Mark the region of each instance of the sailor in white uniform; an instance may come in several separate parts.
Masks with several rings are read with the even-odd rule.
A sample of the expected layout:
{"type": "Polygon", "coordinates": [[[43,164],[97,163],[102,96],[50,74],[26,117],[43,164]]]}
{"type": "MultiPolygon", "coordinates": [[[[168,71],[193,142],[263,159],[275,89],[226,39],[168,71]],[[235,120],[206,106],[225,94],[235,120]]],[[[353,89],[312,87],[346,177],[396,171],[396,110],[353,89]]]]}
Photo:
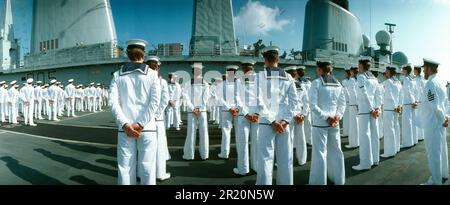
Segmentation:
{"type": "Polygon", "coordinates": [[[118,169],[119,173],[118,180],[119,185],[136,185],[136,173],[139,173],[140,181],[141,185],[156,185],[156,166],[157,144],[156,122],[155,121],[157,108],[160,104],[161,90],[160,85],[157,83],[158,75],[156,71],[150,69],[147,65],[143,63],[144,59],[146,42],[142,40],[132,40],[127,42],[127,53],[128,57],[131,62],[125,64],[119,71],[115,72],[110,88],[110,98],[112,105],[112,112],[117,121],[119,131],[118,136],[117,159],[118,157],[118,169]]]}
{"type": "Polygon", "coordinates": [[[210,94],[211,92],[211,97],[214,97],[213,111],[212,111],[214,115],[214,124],[219,125],[221,120],[220,118],[221,114],[221,108],[220,104],[219,99],[215,99],[217,98],[217,90],[219,89],[219,85],[221,85],[223,81],[222,78],[215,78],[214,85],[211,89],[210,94]]]}
{"type": "Polygon", "coordinates": [[[5,81],[1,81],[0,84],[0,119],[2,123],[5,123],[6,121],[6,114],[7,110],[6,106],[8,94],[8,92],[5,88],[6,83],[5,81]]]}
{"type": "Polygon", "coordinates": [[[275,157],[276,154],[277,171],[276,184],[281,185],[293,185],[293,156],[292,141],[289,135],[289,123],[294,116],[294,111],[297,105],[297,96],[294,79],[289,75],[278,67],[279,57],[279,48],[273,46],[265,47],[262,52],[265,59],[265,65],[266,69],[258,74],[257,79],[258,90],[261,89],[261,91],[258,95],[258,112],[260,116],[259,125],[259,135],[258,148],[259,152],[257,178],[256,185],[272,185],[272,180],[275,157]]]}
{"type": "Polygon", "coordinates": [[[240,112],[237,103],[238,94],[239,86],[241,82],[235,75],[239,67],[235,65],[230,65],[226,66],[227,80],[217,86],[217,96],[221,106],[222,106],[221,115],[221,126],[222,134],[221,151],[218,155],[218,157],[224,159],[228,159],[230,151],[231,131],[234,126],[235,136],[239,135],[238,134],[238,116],[240,112]]]}
{"type": "Polygon", "coordinates": [[[347,100],[349,103],[348,109],[349,113],[349,117],[351,120],[349,123],[349,134],[348,138],[349,144],[344,146],[348,149],[353,149],[359,147],[359,128],[358,111],[357,90],[357,79],[358,69],[355,65],[350,68],[350,73],[351,77],[350,78],[347,82],[347,90],[349,99],[347,100]]]}
{"type": "Polygon", "coordinates": [[[290,74],[295,81],[295,84],[297,92],[297,100],[298,102],[294,112],[294,116],[290,123],[290,134],[293,145],[293,148],[295,148],[295,154],[297,159],[298,165],[302,166],[302,165],[306,164],[307,156],[307,148],[304,127],[304,123],[306,117],[310,111],[309,104],[310,104],[309,99],[309,94],[305,85],[300,81],[298,77],[297,70],[299,66],[290,66],[284,69],[289,74],[290,74]]]}
{"type": "Polygon", "coordinates": [[[8,91],[8,96],[7,100],[8,104],[8,115],[9,123],[14,124],[18,124],[17,119],[17,113],[18,107],[17,106],[19,98],[19,94],[20,94],[17,89],[17,81],[13,81],[10,83],[10,87],[8,91]]]}
{"type": "Polygon", "coordinates": [[[346,97],[347,102],[346,103],[346,108],[342,121],[342,136],[344,136],[348,137],[349,129],[350,118],[349,117],[349,100],[348,87],[348,83],[352,75],[351,74],[351,68],[352,67],[349,66],[345,67],[345,72],[346,76],[344,80],[342,80],[341,84],[342,84],[346,97]]]}
{"type": "Polygon", "coordinates": [[[178,114],[178,112],[180,108],[181,98],[180,100],[182,93],[181,87],[177,82],[177,77],[174,73],[170,73],[168,76],[169,82],[168,86],[169,96],[169,104],[165,112],[166,116],[165,118],[166,122],[167,129],[169,129],[173,126],[176,130],[180,130],[180,117],[178,114]]]}
{"type": "Polygon", "coordinates": [[[186,103],[188,115],[187,130],[187,135],[184,148],[183,160],[194,160],[195,149],[197,128],[198,123],[199,135],[200,144],[199,142],[200,159],[207,160],[209,157],[209,140],[208,129],[207,112],[206,108],[209,96],[209,89],[207,83],[203,80],[202,71],[203,67],[202,63],[194,63],[192,66],[193,79],[185,84],[184,88],[183,97],[186,103]]]}
{"type": "Polygon", "coordinates": [[[33,121],[34,101],[35,99],[34,88],[32,84],[34,80],[30,78],[26,80],[27,84],[20,91],[20,96],[23,103],[24,108],[23,109],[24,121],[25,125],[33,126],[37,126],[33,121]]]}
{"type": "Polygon", "coordinates": [[[56,84],[58,82],[54,79],[50,81],[50,86],[48,89],[48,98],[50,109],[49,121],[53,120],[54,121],[59,121],[58,117],[57,119],[58,108],[58,104],[59,88],[56,84]]]}
{"type": "MultiPolygon", "coordinates": [[[[305,76],[306,72],[306,67],[302,66],[298,66],[300,67],[297,67],[297,72],[299,79],[299,80],[304,88],[306,89],[306,93],[309,93],[309,90],[311,86],[311,83],[310,78],[305,76]]],[[[310,110],[307,114],[307,115],[305,118],[304,124],[305,136],[307,144],[307,145],[312,145],[312,131],[311,112],[310,110]]]]}
{"type": "Polygon", "coordinates": [[[423,92],[423,97],[424,101],[422,103],[423,109],[420,110],[420,117],[421,121],[420,124],[426,133],[425,140],[427,155],[431,176],[425,184],[432,185],[441,185],[443,180],[444,179],[448,179],[449,175],[448,162],[448,152],[446,130],[449,124],[449,117],[445,105],[447,98],[444,88],[441,86],[436,77],[438,73],[438,69],[439,63],[428,59],[424,59],[424,66],[425,79],[429,81],[425,85],[423,92]]]}
{"type": "Polygon", "coordinates": [[[37,119],[41,120],[43,119],[42,115],[43,99],[43,88],[42,81],[37,81],[36,84],[37,84],[35,88],[34,89],[34,118],[37,119]]]}
{"type": "Polygon", "coordinates": [[[395,127],[396,127],[395,123],[398,122],[401,104],[400,99],[400,87],[395,84],[402,84],[395,76],[397,67],[390,65],[388,65],[384,74],[385,80],[383,83],[383,90],[384,88],[383,97],[383,121],[384,149],[384,153],[380,156],[386,158],[392,157],[396,155],[397,151],[396,145],[399,140],[400,135],[396,132],[395,127]]]}
{"type": "Polygon", "coordinates": [[[96,110],[99,111],[103,111],[103,107],[102,109],[103,103],[102,91],[102,87],[101,83],[97,83],[97,86],[95,92],[96,106],[96,110]]]}
{"type": "Polygon", "coordinates": [[[92,81],[86,89],[85,88],[86,92],[87,102],[87,107],[89,108],[87,108],[89,112],[95,112],[94,106],[95,106],[94,102],[95,100],[94,93],[95,95],[94,90],[95,89],[94,87],[95,83],[93,82],[92,81]]]}
{"type": "Polygon", "coordinates": [[[67,115],[68,117],[73,116],[71,117],[76,117],[75,112],[75,107],[76,93],[76,89],[74,85],[73,86],[74,79],[69,79],[68,82],[69,84],[66,86],[65,91],[67,95],[67,115]]]}
{"type": "MultiPolygon", "coordinates": [[[[156,118],[157,142],[158,142],[157,146],[156,167],[156,178],[162,181],[169,179],[171,176],[171,174],[166,172],[166,162],[168,158],[167,154],[168,152],[167,139],[165,122],[164,117],[164,113],[169,103],[169,93],[168,84],[166,80],[160,77],[156,80],[160,84],[161,92],[160,103],[157,109],[155,114],[156,118]]],[[[151,69],[159,73],[161,68],[161,64],[160,59],[156,56],[150,56],[146,63],[149,67],[151,69]]]]}
{"type": "Polygon", "coordinates": [[[420,121],[419,117],[420,111],[418,111],[422,108],[421,103],[423,99],[421,99],[423,90],[425,86],[425,81],[421,75],[422,71],[422,67],[420,66],[414,66],[414,79],[416,87],[416,90],[414,94],[416,95],[417,103],[418,104],[417,109],[413,110],[415,111],[413,117],[413,122],[415,129],[416,136],[418,141],[423,141],[424,139],[424,131],[420,126],[419,120],[420,121]]]}
{"type": "Polygon", "coordinates": [[[42,99],[43,107],[42,107],[44,115],[49,116],[50,114],[50,108],[48,100],[48,92],[49,84],[45,84],[44,86],[43,84],[42,93],[42,99]]]}
{"type": "Polygon", "coordinates": [[[344,156],[341,147],[339,123],[344,114],[346,104],[345,93],[344,89],[336,78],[331,74],[332,70],[332,62],[324,60],[317,60],[317,73],[319,78],[313,81],[310,91],[313,128],[313,145],[311,166],[309,184],[314,185],[327,185],[327,175],[333,183],[337,185],[341,185],[345,184],[345,175],[344,156]]]}
{"type": "Polygon", "coordinates": [[[379,149],[378,122],[377,118],[379,118],[380,108],[376,101],[376,97],[378,88],[378,81],[370,71],[371,65],[371,60],[368,58],[363,58],[359,60],[359,71],[362,73],[357,76],[357,94],[359,126],[359,135],[360,145],[359,152],[360,164],[351,168],[358,171],[371,169],[373,165],[377,166],[379,162],[379,149]]]}
{"type": "Polygon", "coordinates": [[[383,118],[383,114],[382,110],[383,104],[383,96],[384,90],[382,85],[380,82],[379,72],[380,74],[381,72],[376,71],[372,71],[372,73],[377,79],[378,84],[376,93],[375,98],[376,107],[378,107],[380,108],[379,113],[379,115],[377,119],[377,125],[376,123],[377,129],[377,134],[379,139],[381,139],[383,136],[383,121],[382,123],[383,118]]]}
{"type": "Polygon", "coordinates": [[[238,119],[238,135],[236,135],[237,163],[237,167],[233,169],[233,172],[238,175],[247,175],[252,168],[256,173],[257,165],[257,157],[258,127],[259,115],[257,112],[257,99],[256,74],[254,71],[254,66],[256,62],[253,60],[247,60],[242,62],[241,63],[241,67],[244,74],[242,82],[239,87],[237,98],[237,105],[240,112],[238,119]],[[249,142],[251,143],[250,150],[249,147],[249,142]],[[251,166],[249,165],[251,160],[251,166]]]}
{"type": "Polygon", "coordinates": [[[402,142],[401,148],[406,148],[411,147],[415,145],[415,136],[413,136],[413,115],[414,111],[417,107],[417,101],[414,92],[416,89],[415,82],[411,75],[412,69],[411,64],[402,66],[403,79],[402,94],[403,98],[402,99],[402,142]]]}

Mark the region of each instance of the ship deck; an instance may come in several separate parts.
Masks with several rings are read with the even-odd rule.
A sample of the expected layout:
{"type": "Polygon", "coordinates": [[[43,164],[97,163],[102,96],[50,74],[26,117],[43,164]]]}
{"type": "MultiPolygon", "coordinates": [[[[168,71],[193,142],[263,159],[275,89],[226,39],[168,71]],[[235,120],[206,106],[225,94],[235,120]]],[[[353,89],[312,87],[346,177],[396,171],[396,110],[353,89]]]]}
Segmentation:
{"type": "MultiPolygon", "coordinates": [[[[60,122],[37,121],[38,127],[28,127],[21,125],[13,126],[4,123],[0,128],[0,185],[57,185],[61,184],[76,185],[115,185],[117,180],[116,137],[115,123],[110,110],[96,113],[79,113],[77,118],[61,118],[60,122]]],[[[157,183],[161,185],[251,185],[255,184],[256,174],[240,177],[233,174],[232,170],[236,164],[236,154],[233,143],[229,160],[223,160],[216,158],[220,148],[221,132],[217,127],[210,124],[210,159],[206,161],[185,161],[181,159],[184,140],[186,133],[184,125],[181,131],[169,130],[168,135],[169,148],[172,158],[167,165],[167,169],[172,175],[172,179],[157,183]]],[[[369,171],[357,172],[352,170],[351,166],[358,164],[358,149],[349,150],[344,148],[346,172],[346,184],[351,185],[415,185],[425,182],[429,175],[424,142],[420,142],[416,147],[404,149],[394,158],[382,159],[380,165],[369,171]]],[[[307,164],[303,166],[294,165],[294,182],[297,186],[307,184],[310,166],[310,155],[307,164]]],[[[343,145],[347,143],[347,138],[342,138],[343,145]]],[[[308,155],[312,149],[308,146],[308,155]]],[[[450,132],[446,132],[448,137],[450,132]]],[[[450,184],[447,180],[446,185],[450,184]]]]}

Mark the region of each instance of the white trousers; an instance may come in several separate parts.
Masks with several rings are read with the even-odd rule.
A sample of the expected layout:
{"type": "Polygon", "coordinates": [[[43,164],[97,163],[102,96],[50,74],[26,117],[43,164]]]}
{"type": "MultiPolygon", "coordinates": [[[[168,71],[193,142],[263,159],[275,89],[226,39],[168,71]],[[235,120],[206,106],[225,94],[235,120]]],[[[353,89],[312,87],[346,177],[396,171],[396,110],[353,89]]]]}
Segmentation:
{"type": "MultiPolygon", "coordinates": [[[[6,107],[6,103],[0,103],[0,118],[1,122],[5,122],[6,120],[5,115],[6,117],[6,109],[7,111],[6,107]]],[[[4,100],[2,99],[0,99],[0,100],[4,100]]]]}
{"type": "Polygon", "coordinates": [[[277,170],[277,175],[276,179],[277,185],[293,185],[293,157],[291,137],[289,135],[289,125],[286,132],[282,134],[277,134],[273,129],[271,125],[265,124],[260,124],[259,127],[258,151],[259,149],[258,158],[258,165],[257,178],[256,185],[272,185],[272,179],[274,167],[275,156],[276,154],[277,170]]]}
{"type": "Polygon", "coordinates": [[[34,124],[33,119],[34,115],[33,117],[34,106],[34,102],[29,102],[29,104],[27,105],[24,104],[23,106],[24,112],[23,111],[24,117],[24,121],[25,125],[30,125],[34,124]]]}
{"type": "Polygon", "coordinates": [[[384,111],[383,117],[383,121],[384,127],[383,125],[384,145],[384,153],[383,155],[388,157],[395,156],[397,152],[396,145],[395,121],[395,119],[397,116],[394,111],[384,111]]]}
{"type": "Polygon", "coordinates": [[[425,139],[425,144],[426,146],[429,169],[431,173],[431,177],[429,182],[436,185],[442,185],[442,178],[449,178],[448,157],[448,150],[446,138],[446,130],[440,125],[426,125],[424,129],[426,134],[425,139]]]}
{"type": "Polygon", "coordinates": [[[70,117],[70,116],[74,117],[75,115],[75,99],[73,98],[67,101],[67,116],[70,117]]]}
{"type": "Polygon", "coordinates": [[[167,152],[168,154],[167,138],[165,124],[163,119],[158,119],[160,120],[156,120],[157,144],[156,165],[156,178],[160,179],[165,177],[166,173],[167,175],[166,168],[166,162],[168,159],[167,152]]]}
{"type": "Polygon", "coordinates": [[[94,111],[93,107],[94,109],[94,98],[93,97],[89,97],[87,103],[88,108],[89,112],[93,112],[94,111]]]}
{"type": "Polygon", "coordinates": [[[222,111],[222,115],[221,122],[222,120],[221,128],[222,132],[221,151],[219,155],[224,157],[227,158],[229,157],[230,149],[231,133],[233,126],[235,127],[234,132],[235,130],[235,137],[236,135],[237,137],[239,128],[238,127],[238,117],[234,117],[227,111],[222,111]]]}
{"type": "Polygon", "coordinates": [[[414,145],[413,128],[412,120],[413,116],[413,110],[411,106],[412,105],[405,105],[403,106],[402,117],[402,147],[410,147],[414,145]]]}
{"type": "Polygon", "coordinates": [[[342,120],[343,124],[343,128],[342,132],[343,136],[348,136],[349,134],[349,125],[350,121],[349,114],[349,107],[347,103],[346,109],[344,113],[344,115],[342,120]]]}
{"type": "Polygon", "coordinates": [[[345,185],[345,172],[344,157],[343,153],[341,149],[340,130],[337,126],[336,128],[328,127],[324,128],[320,127],[313,127],[313,137],[312,156],[310,174],[309,185],[327,185],[327,176],[337,185],[345,185]]]}
{"type": "Polygon", "coordinates": [[[9,123],[16,124],[17,124],[17,104],[15,103],[11,103],[13,104],[8,104],[8,109],[9,115],[8,120],[9,118],[9,123]]]}
{"type": "Polygon", "coordinates": [[[34,118],[37,119],[42,119],[42,109],[43,105],[42,100],[38,100],[34,102],[34,118]]]}
{"type": "Polygon", "coordinates": [[[238,117],[239,130],[236,136],[237,161],[237,168],[240,174],[246,174],[250,172],[250,160],[251,162],[251,168],[257,172],[257,148],[258,136],[259,124],[248,121],[243,115],[238,117]],[[250,152],[249,150],[249,139],[251,142],[250,152]]]}
{"type": "Polygon", "coordinates": [[[307,148],[305,134],[304,128],[304,124],[299,124],[293,120],[290,124],[290,133],[291,139],[293,143],[293,147],[295,147],[295,152],[298,164],[300,165],[304,165],[306,163],[307,159],[307,148]]]}
{"type": "Polygon", "coordinates": [[[179,128],[180,126],[180,119],[178,115],[178,111],[179,107],[174,107],[168,106],[165,113],[166,115],[165,117],[167,129],[171,128],[172,126],[175,128],[179,128]]]}
{"type": "Polygon", "coordinates": [[[193,113],[188,113],[187,126],[187,135],[184,147],[184,152],[183,159],[189,160],[193,160],[195,155],[196,135],[197,130],[196,126],[198,123],[200,141],[199,145],[200,157],[205,160],[209,158],[209,140],[207,120],[207,112],[202,112],[198,117],[192,114],[193,113]]]}
{"type": "Polygon", "coordinates": [[[359,151],[360,165],[365,168],[369,168],[375,163],[379,163],[379,146],[378,125],[377,127],[378,120],[373,118],[370,114],[358,114],[359,122],[359,134],[360,146],[359,151]]]}
{"type": "Polygon", "coordinates": [[[351,120],[351,122],[349,124],[349,136],[348,138],[350,147],[358,147],[359,145],[359,129],[358,110],[357,108],[359,107],[352,105],[354,106],[349,106],[349,117],[351,120]]]}
{"type": "Polygon", "coordinates": [[[58,118],[57,119],[58,109],[58,104],[55,100],[52,105],[50,102],[49,105],[49,109],[50,107],[49,111],[50,110],[48,118],[50,121],[53,120],[57,120],[58,118]]]}
{"type": "Polygon", "coordinates": [[[395,134],[395,139],[396,151],[397,153],[400,152],[401,144],[400,146],[401,137],[400,120],[400,114],[398,113],[394,113],[394,118],[395,134]]]}
{"type": "Polygon", "coordinates": [[[312,145],[313,141],[312,143],[312,123],[311,114],[307,114],[309,115],[305,117],[304,127],[306,139],[307,144],[312,145]]]}
{"type": "Polygon", "coordinates": [[[143,132],[142,136],[137,140],[133,138],[128,137],[125,133],[121,132],[118,133],[118,145],[117,150],[118,170],[119,174],[118,179],[118,185],[136,185],[136,174],[138,171],[141,182],[141,185],[156,185],[156,163],[157,143],[157,139],[156,132],[154,129],[153,131],[143,132]]]}

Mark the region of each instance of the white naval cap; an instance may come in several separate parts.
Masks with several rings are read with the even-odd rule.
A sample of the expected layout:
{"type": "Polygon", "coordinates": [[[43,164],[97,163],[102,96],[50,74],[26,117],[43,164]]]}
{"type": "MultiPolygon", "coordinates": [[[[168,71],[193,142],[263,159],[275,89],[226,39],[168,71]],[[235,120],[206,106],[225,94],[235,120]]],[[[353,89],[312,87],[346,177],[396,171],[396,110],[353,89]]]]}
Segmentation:
{"type": "Polygon", "coordinates": [[[353,66],[347,66],[343,69],[346,71],[350,71],[352,67],[353,66]]]}
{"type": "Polygon", "coordinates": [[[424,63],[423,67],[428,66],[432,66],[433,68],[433,66],[437,67],[441,64],[438,62],[428,58],[425,58],[423,59],[424,63]]]}
{"type": "Polygon", "coordinates": [[[5,85],[5,88],[8,88],[9,86],[10,85],[5,85]]]}
{"type": "Polygon", "coordinates": [[[279,51],[279,47],[275,46],[268,46],[266,47],[261,50],[261,54],[262,52],[263,54],[269,52],[273,52],[278,53],[279,51]]]}
{"type": "Polygon", "coordinates": [[[241,64],[244,66],[254,66],[256,63],[257,62],[253,59],[246,59],[242,61],[241,60],[241,64]]]}
{"type": "Polygon", "coordinates": [[[237,71],[239,68],[239,66],[235,65],[228,65],[227,67],[226,65],[226,70],[229,71],[237,71]]]}
{"type": "Polygon", "coordinates": [[[285,67],[284,70],[287,71],[296,71],[297,70],[297,66],[287,66],[289,67],[285,67]]]}
{"type": "Polygon", "coordinates": [[[413,65],[410,63],[406,63],[408,64],[405,64],[401,66],[402,68],[411,67],[412,69],[413,65]]]}
{"type": "Polygon", "coordinates": [[[97,86],[101,86],[101,83],[97,83],[97,86]]]}
{"type": "Polygon", "coordinates": [[[54,79],[50,81],[50,84],[54,84],[58,81],[55,79],[54,79]]]}
{"type": "Polygon", "coordinates": [[[74,79],[69,79],[68,82],[70,83],[74,82],[74,79]]]}
{"type": "Polygon", "coordinates": [[[6,81],[2,81],[1,80],[0,85],[6,84],[6,81]]]}
{"type": "Polygon", "coordinates": [[[129,49],[138,48],[142,50],[145,50],[146,46],[148,43],[147,41],[140,39],[133,39],[131,40],[130,40],[126,42],[127,47],[128,51],[129,49]]]}
{"type": "Polygon", "coordinates": [[[158,65],[161,65],[160,58],[156,56],[149,56],[147,61],[153,61],[157,62],[158,65]]]}
{"type": "Polygon", "coordinates": [[[34,79],[30,78],[28,79],[27,79],[26,83],[30,84],[33,83],[34,79]]]}
{"type": "Polygon", "coordinates": [[[204,67],[202,63],[198,62],[197,63],[193,63],[191,66],[192,68],[203,69],[204,67]]]}
{"type": "Polygon", "coordinates": [[[93,82],[90,83],[91,86],[96,84],[93,82]]]}
{"type": "Polygon", "coordinates": [[[40,81],[35,82],[38,84],[42,84],[44,82],[40,81]]]}
{"type": "Polygon", "coordinates": [[[55,83],[59,85],[62,83],[58,81],[58,82],[55,83]]]}
{"type": "Polygon", "coordinates": [[[15,80],[11,82],[10,81],[10,85],[14,85],[18,82],[15,80]]]}

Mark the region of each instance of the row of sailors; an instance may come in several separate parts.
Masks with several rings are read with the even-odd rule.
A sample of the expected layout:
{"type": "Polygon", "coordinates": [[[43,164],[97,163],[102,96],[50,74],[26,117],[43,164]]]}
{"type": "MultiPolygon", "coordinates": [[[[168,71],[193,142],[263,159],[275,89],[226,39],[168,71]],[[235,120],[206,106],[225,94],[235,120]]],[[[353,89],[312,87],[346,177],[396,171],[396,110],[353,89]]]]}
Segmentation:
{"type": "Polygon", "coordinates": [[[11,81],[8,86],[5,81],[0,82],[0,118],[2,123],[5,123],[7,118],[9,123],[14,124],[18,124],[19,108],[23,115],[25,125],[36,126],[34,119],[44,120],[43,115],[48,116],[48,120],[59,121],[58,117],[62,116],[65,109],[67,112],[67,117],[76,117],[75,112],[84,112],[85,109],[91,112],[101,111],[103,107],[107,106],[108,98],[108,90],[100,84],[91,83],[86,89],[82,84],[74,86],[74,80],[70,79],[65,87],[61,82],[57,82],[56,79],[51,80],[49,84],[44,85],[42,81],[38,81],[33,85],[34,80],[29,78],[20,89],[16,81],[11,81]]]}
{"type": "MultiPolygon", "coordinates": [[[[327,184],[327,177],[335,184],[345,184],[345,174],[344,157],[341,147],[340,121],[345,117],[352,120],[344,122],[349,138],[354,138],[349,147],[359,146],[360,164],[352,168],[356,170],[367,170],[379,164],[380,139],[379,118],[383,110],[383,134],[385,138],[385,146],[395,146],[393,155],[398,152],[400,140],[399,131],[395,124],[395,113],[402,113],[406,116],[414,116],[407,106],[419,108],[418,127],[413,129],[426,133],[425,139],[431,176],[427,184],[441,184],[443,178],[448,178],[448,165],[446,153],[445,129],[448,125],[448,112],[445,106],[447,97],[436,81],[437,63],[425,59],[425,74],[429,81],[422,88],[411,88],[422,96],[408,103],[406,94],[400,94],[400,85],[390,86],[390,82],[395,80],[390,72],[392,68],[388,68],[385,74],[386,80],[382,86],[370,71],[371,65],[369,58],[359,60],[357,79],[349,78],[344,87],[332,74],[332,62],[318,60],[316,70],[319,77],[311,83],[305,79],[303,67],[289,67],[284,70],[278,67],[278,48],[272,46],[264,48],[265,71],[257,73],[253,70],[255,62],[243,61],[241,66],[245,74],[243,79],[233,77],[239,66],[227,66],[228,78],[223,82],[211,87],[202,78],[203,63],[193,63],[192,68],[193,79],[183,85],[182,96],[173,101],[182,100],[188,114],[187,121],[187,134],[183,152],[183,160],[194,160],[197,131],[199,132],[199,150],[201,160],[209,159],[209,144],[207,111],[215,106],[208,103],[212,97],[220,109],[213,112],[219,112],[222,135],[221,150],[217,157],[227,159],[230,153],[231,129],[235,126],[236,145],[238,160],[237,167],[232,171],[239,175],[247,175],[252,168],[257,174],[257,185],[271,185],[275,161],[277,166],[277,185],[293,185],[293,176],[294,146],[298,164],[302,165],[306,163],[307,150],[306,145],[309,137],[312,145],[312,157],[309,184],[327,184]],[[356,101],[349,96],[356,89],[356,101]],[[355,106],[357,116],[352,118],[351,113],[355,114],[355,106]],[[392,90],[396,90],[398,95],[392,94],[392,90]]],[[[119,184],[136,184],[136,173],[141,177],[141,184],[156,184],[156,178],[163,179],[170,177],[165,171],[165,163],[170,157],[167,146],[167,137],[165,133],[167,126],[162,119],[167,116],[168,110],[173,104],[169,98],[170,92],[167,88],[167,82],[158,75],[161,63],[157,57],[151,57],[147,65],[143,64],[145,45],[144,41],[129,41],[127,52],[131,61],[114,74],[110,93],[113,113],[116,118],[119,129],[118,138],[118,154],[119,184]]],[[[416,141],[407,134],[414,132],[412,127],[410,132],[403,133],[403,144],[406,148],[416,141]]],[[[171,83],[179,89],[174,78],[170,78],[171,83]]],[[[384,156],[391,157],[388,148],[384,156]]],[[[407,120],[404,121],[405,127],[409,127],[407,120]]],[[[408,87],[406,80],[403,87],[408,87]]]]}

